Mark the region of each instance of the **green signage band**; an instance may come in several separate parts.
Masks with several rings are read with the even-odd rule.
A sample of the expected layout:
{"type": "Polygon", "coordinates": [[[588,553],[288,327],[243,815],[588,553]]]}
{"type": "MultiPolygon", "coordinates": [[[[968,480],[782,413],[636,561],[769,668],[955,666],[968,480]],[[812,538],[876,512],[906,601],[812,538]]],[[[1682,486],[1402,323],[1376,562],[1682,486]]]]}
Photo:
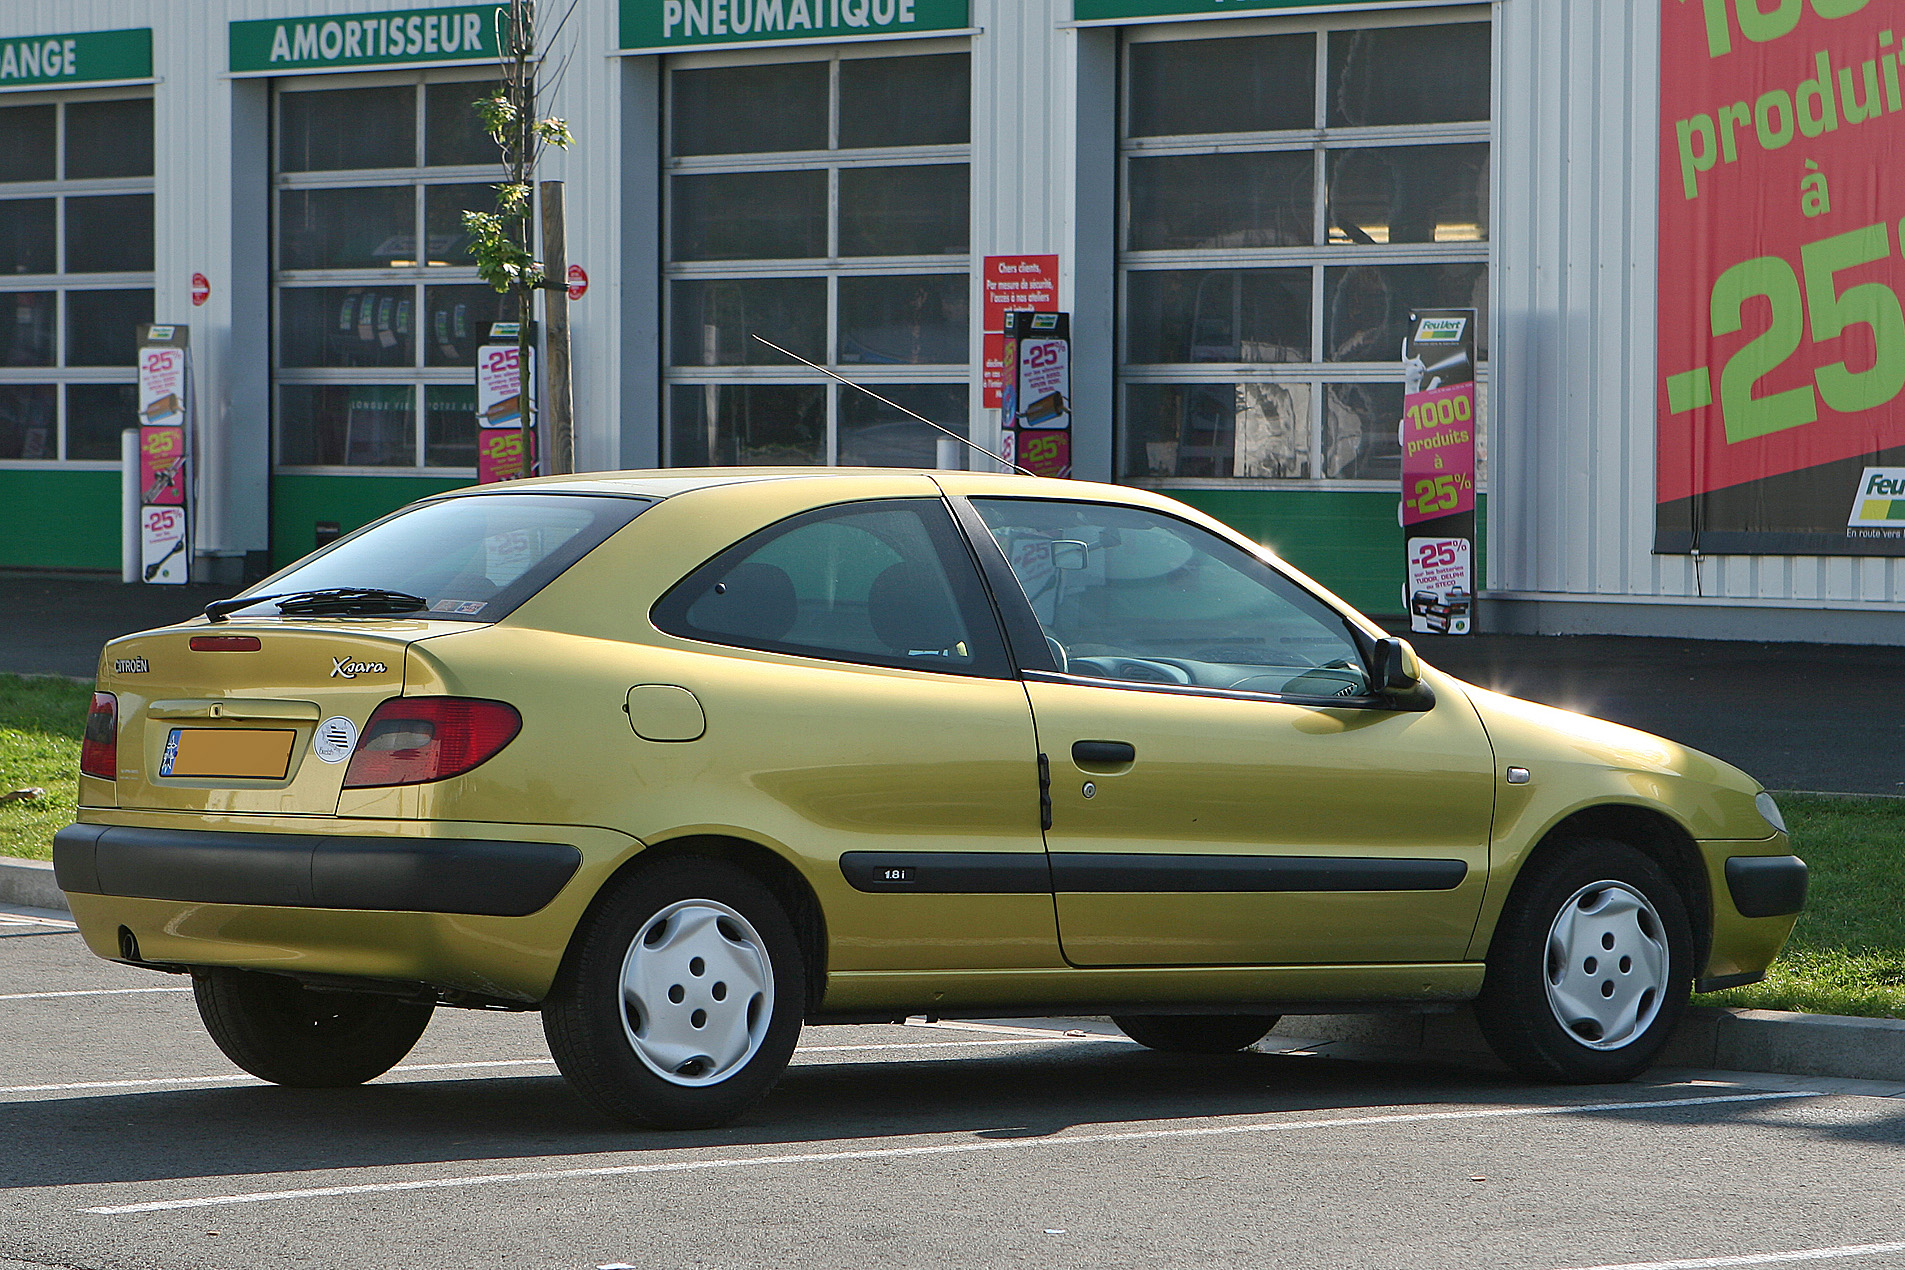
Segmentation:
{"type": "Polygon", "coordinates": [[[829,39],[893,37],[969,28],[970,0],[620,0],[621,48],[631,50],[743,43],[771,43],[829,39]]]}
{"type": "Polygon", "coordinates": [[[152,78],[152,41],[150,28],[23,37],[0,37],[0,90],[16,87],[147,79],[152,78]]]}
{"type": "Polygon", "coordinates": [[[232,73],[336,69],[493,59],[497,56],[497,14],[508,6],[494,3],[344,16],[231,22],[229,26],[229,66],[232,73]]]}
{"type": "Polygon", "coordinates": [[[1165,17],[1249,16],[1253,14],[1293,9],[1380,9],[1412,6],[1424,0],[1073,0],[1074,20],[1080,22],[1111,21],[1165,17]]]}

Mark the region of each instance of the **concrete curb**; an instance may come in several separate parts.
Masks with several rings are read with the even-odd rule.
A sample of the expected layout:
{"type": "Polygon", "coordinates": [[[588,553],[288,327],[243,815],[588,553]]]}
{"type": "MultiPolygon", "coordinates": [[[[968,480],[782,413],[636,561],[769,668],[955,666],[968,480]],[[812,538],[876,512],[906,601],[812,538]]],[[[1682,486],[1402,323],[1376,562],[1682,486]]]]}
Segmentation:
{"type": "MultiPolygon", "coordinates": [[[[1819,1015],[1775,1011],[1691,1006],[1656,1064],[1663,1067],[1760,1072],[1894,1082],[1905,1081],[1905,1020],[1819,1015]]],[[[1466,1006],[1450,1013],[1347,1016],[1287,1016],[1272,1033],[1340,1042],[1468,1065],[1495,1061],[1470,1010],[1466,1006]]]]}
{"type": "Polygon", "coordinates": [[[52,863],[44,861],[0,857],[0,904],[65,912],[70,911],[65,896],[56,884],[52,863]]]}

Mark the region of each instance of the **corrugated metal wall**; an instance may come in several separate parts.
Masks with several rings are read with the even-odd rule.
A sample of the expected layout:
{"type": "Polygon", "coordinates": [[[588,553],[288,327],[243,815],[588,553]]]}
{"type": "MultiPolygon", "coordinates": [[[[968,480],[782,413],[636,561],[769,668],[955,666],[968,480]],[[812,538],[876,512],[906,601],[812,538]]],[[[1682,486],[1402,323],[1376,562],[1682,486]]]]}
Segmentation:
{"type": "MultiPolygon", "coordinates": [[[[1603,627],[1750,635],[1753,618],[1718,627],[1701,619],[1699,609],[1765,614],[1767,608],[1905,610],[1905,561],[1872,557],[1706,557],[1698,579],[1690,557],[1653,555],[1659,5],[1677,0],[1501,0],[1497,5],[1496,371],[1499,385],[1491,497],[1490,588],[1509,597],[1555,601],[1630,602],[1630,614],[1603,627]],[[1664,602],[1681,609],[1674,618],[1640,616],[1664,602]]],[[[1768,637],[1804,638],[1803,617],[1768,637]]]]}

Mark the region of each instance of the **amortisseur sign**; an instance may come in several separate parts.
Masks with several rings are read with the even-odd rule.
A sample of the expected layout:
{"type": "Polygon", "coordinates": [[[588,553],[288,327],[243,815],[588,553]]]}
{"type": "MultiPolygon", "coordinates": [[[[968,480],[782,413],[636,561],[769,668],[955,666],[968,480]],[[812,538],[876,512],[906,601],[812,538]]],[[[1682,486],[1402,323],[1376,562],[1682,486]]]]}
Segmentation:
{"type": "Polygon", "coordinates": [[[1905,103],[1899,67],[1905,8],[1891,0],[1663,0],[1662,12],[1660,247],[1656,550],[1666,552],[1817,554],[1905,554],[1905,504],[1867,492],[1874,470],[1905,467],[1905,164],[1905,103]]]}

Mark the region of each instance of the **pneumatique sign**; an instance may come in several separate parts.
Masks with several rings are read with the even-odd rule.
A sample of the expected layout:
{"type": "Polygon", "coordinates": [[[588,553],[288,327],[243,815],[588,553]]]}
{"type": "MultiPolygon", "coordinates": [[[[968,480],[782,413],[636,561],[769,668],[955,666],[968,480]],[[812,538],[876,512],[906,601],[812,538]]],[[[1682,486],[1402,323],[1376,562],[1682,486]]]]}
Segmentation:
{"type": "Polygon", "coordinates": [[[1899,6],[1862,0],[1789,0],[1771,7],[1749,0],[1662,4],[1655,551],[1663,552],[1905,555],[1905,501],[1891,494],[1892,474],[1905,466],[1905,233],[1905,171],[1894,157],[1905,147],[1905,94],[1901,94],[1899,6]]]}
{"type": "Polygon", "coordinates": [[[621,0],[620,43],[626,51],[718,45],[900,37],[966,29],[970,26],[970,0],[621,0]]]}

